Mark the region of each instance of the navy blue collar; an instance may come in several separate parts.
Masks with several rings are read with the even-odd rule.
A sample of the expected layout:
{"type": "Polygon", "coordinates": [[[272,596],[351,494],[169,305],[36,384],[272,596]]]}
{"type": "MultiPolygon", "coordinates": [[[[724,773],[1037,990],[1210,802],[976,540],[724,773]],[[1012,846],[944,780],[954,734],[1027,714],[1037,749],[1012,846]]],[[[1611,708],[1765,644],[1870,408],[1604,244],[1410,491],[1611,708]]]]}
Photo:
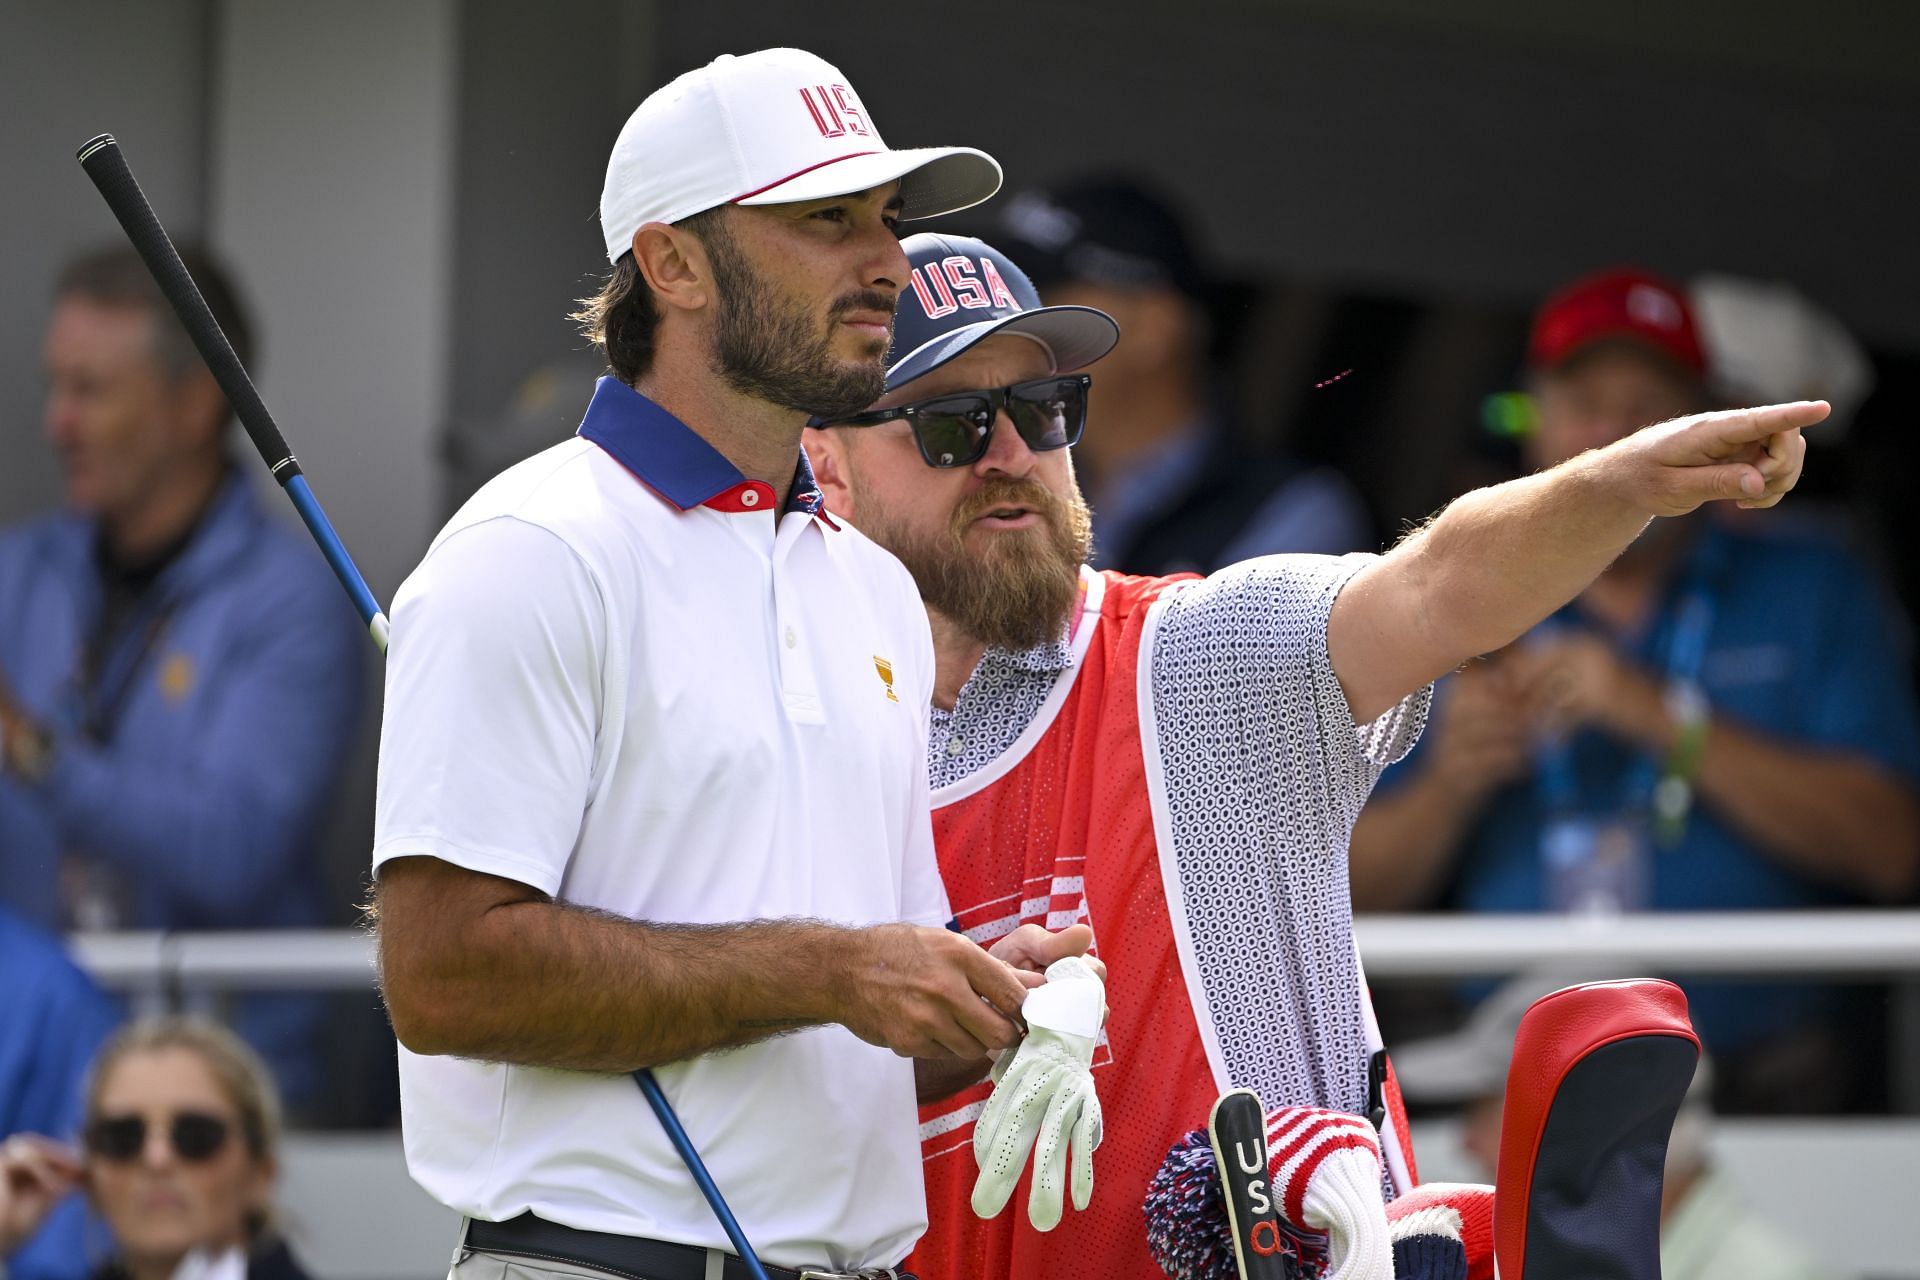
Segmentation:
{"type": "MultiPolygon", "coordinates": [[[[707,504],[752,483],[731,462],[699,434],[668,411],[611,375],[601,377],[577,434],[603,449],[641,482],[683,511],[707,504]]],[[[799,451],[786,511],[819,515],[825,506],[804,451],[799,451]]],[[[722,509],[738,510],[732,503],[722,503],[722,509]]]]}

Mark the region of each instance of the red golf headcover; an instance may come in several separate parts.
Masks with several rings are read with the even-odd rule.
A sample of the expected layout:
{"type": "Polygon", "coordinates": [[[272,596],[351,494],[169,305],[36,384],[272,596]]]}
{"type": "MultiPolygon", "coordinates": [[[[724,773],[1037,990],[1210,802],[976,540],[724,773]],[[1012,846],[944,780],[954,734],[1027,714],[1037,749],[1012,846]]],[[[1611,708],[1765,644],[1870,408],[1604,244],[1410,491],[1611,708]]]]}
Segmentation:
{"type": "Polygon", "coordinates": [[[1696,1066],[1700,1046],[1688,1020],[1685,993],[1668,981],[1642,979],[1576,985],[1545,996],[1530,1008],[1518,1028],[1507,1083],[1496,1188],[1494,1236],[1501,1280],[1552,1280],[1569,1275],[1589,1280],[1660,1280],[1658,1234],[1665,1151],[1672,1124],[1696,1066]]]}
{"type": "Polygon", "coordinates": [[[1494,1280],[1494,1188],[1483,1184],[1426,1183],[1398,1197],[1386,1206],[1392,1237],[1397,1241],[1408,1235],[1437,1228],[1459,1239],[1464,1247],[1466,1260],[1466,1280],[1494,1280]]]}

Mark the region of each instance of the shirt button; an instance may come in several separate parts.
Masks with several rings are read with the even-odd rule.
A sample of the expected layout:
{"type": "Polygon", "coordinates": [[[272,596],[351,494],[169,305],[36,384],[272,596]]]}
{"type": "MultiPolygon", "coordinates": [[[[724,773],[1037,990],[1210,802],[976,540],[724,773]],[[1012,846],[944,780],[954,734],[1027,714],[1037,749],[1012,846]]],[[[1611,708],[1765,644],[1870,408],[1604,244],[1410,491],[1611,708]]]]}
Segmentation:
{"type": "Polygon", "coordinates": [[[743,492],[740,499],[743,505],[750,507],[757,506],[759,502],[759,497],[758,492],[750,488],[743,492]]]}
{"type": "Polygon", "coordinates": [[[786,646],[790,649],[797,648],[797,634],[790,625],[784,632],[784,638],[786,646]]]}
{"type": "Polygon", "coordinates": [[[957,757],[965,750],[965,742],[960,737],[950,737],[945,748],[945,753],[950,757],[957,757]]]}

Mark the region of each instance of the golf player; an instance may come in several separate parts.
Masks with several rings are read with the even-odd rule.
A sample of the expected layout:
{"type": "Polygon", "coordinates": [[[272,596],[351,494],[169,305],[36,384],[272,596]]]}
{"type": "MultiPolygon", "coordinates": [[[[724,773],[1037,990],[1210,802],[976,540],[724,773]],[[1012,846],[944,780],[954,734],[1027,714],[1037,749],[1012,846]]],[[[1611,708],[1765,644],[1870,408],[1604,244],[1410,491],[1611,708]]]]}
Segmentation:
{"type": "Polygon", "coordinates": [[[1043,1233],[1059,1194],[1057,1176],[1030,1192],[1041,1214],[979,1218],[974,1131],[989,1092],[983,1084],[921,1110],[931,1227],[908,1264],[927,1277],[1158,1278],[1141,1233],[1141,1202],[1154,1169],[1227,1087],[1251,1087],[1271,1106],[1308,1105],[1376,1116],[1393,1191],[1416,1182],[1352,940],[1346,841],[1379,771],[1410,747],[1424,718],[1429,682],[1471,658],[1504,645],[1580,591],[1656,517],[1680,515],[1716,498],[1770,507],[1796,482],[1805,446],[1798,430],[1826,416],[1821,402],[1681,417],[1522,480],[1465,495],[1385,555],[1261,557],[1206,576],[1151,578],[1087,570],[1089,518],[1068,451],[1089,421],[1090,365],[1115,344],[1114,322],[1090,308],[1043,307],[1017,266],[978,240],[921,234],[904,242],[914,272],[901,303],[884,393],[867,411],[822,419],[807,447],[831,513],[852,520],[911,569],[932,620],[936,663],[930,756],[937,852],[958,924],[983,945],[1022,925],[1090,922],[1111,974],[1105,1032],[1090,1066],[1106,1121],[1087,1206],[1043,1233]]]}
{"type": "Polygon", "coordinates": [[[843,74],[809,53],[776,50],[719,59],[660,88],[634,112],[613,147],[600,209],[612,277],[582,316],[610,363],[574,440],[539,454],[489,482],[443,529],[394,602],[374,858],[384,991],[398,1038],[406,1153],[415,1179],[468,1220],[454,1275],[617,1275],[677,1280],[744,1277],[746,1270],[628,1072],[649,1065],[770,1273],[844,1274],[898,1264],[925,1226],[910,1058],[945,1065],[1012,1045],[1032,971],[1087,946],[1087,930],[1028,931],[990,953],[955,931],[933,856],[924,769],[933,648],[913,581],[896,561],[827,513],[799,444],[809,414],[850,414],[881,395],[895,302],[909,275],[895,224],[976,204],[998,189],[999,166],[973,149],[890,150],[843,74]]]}

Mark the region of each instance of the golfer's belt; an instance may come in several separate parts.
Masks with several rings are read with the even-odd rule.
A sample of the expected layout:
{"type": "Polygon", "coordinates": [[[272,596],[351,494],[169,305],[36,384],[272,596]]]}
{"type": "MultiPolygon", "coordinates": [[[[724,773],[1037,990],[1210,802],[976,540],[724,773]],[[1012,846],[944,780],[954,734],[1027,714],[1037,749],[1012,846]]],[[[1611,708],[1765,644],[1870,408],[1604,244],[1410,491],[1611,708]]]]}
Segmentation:
{"type": "MultiPolygon", "coordinates": [[[[468,1219],[463,1250],[561,1262],[601,1271],[628,1280],[753,1280],[746,1264],[735,1255],[691,1245],[572,1228],[545,1221],[529,1212],[499,1223],[468,1219]]],[[[769,1280],[914,1280],[911,1276],[888,1268],[846,1272],[822,1268],[795,1270],[763,1264],[769,1280]]]]}

